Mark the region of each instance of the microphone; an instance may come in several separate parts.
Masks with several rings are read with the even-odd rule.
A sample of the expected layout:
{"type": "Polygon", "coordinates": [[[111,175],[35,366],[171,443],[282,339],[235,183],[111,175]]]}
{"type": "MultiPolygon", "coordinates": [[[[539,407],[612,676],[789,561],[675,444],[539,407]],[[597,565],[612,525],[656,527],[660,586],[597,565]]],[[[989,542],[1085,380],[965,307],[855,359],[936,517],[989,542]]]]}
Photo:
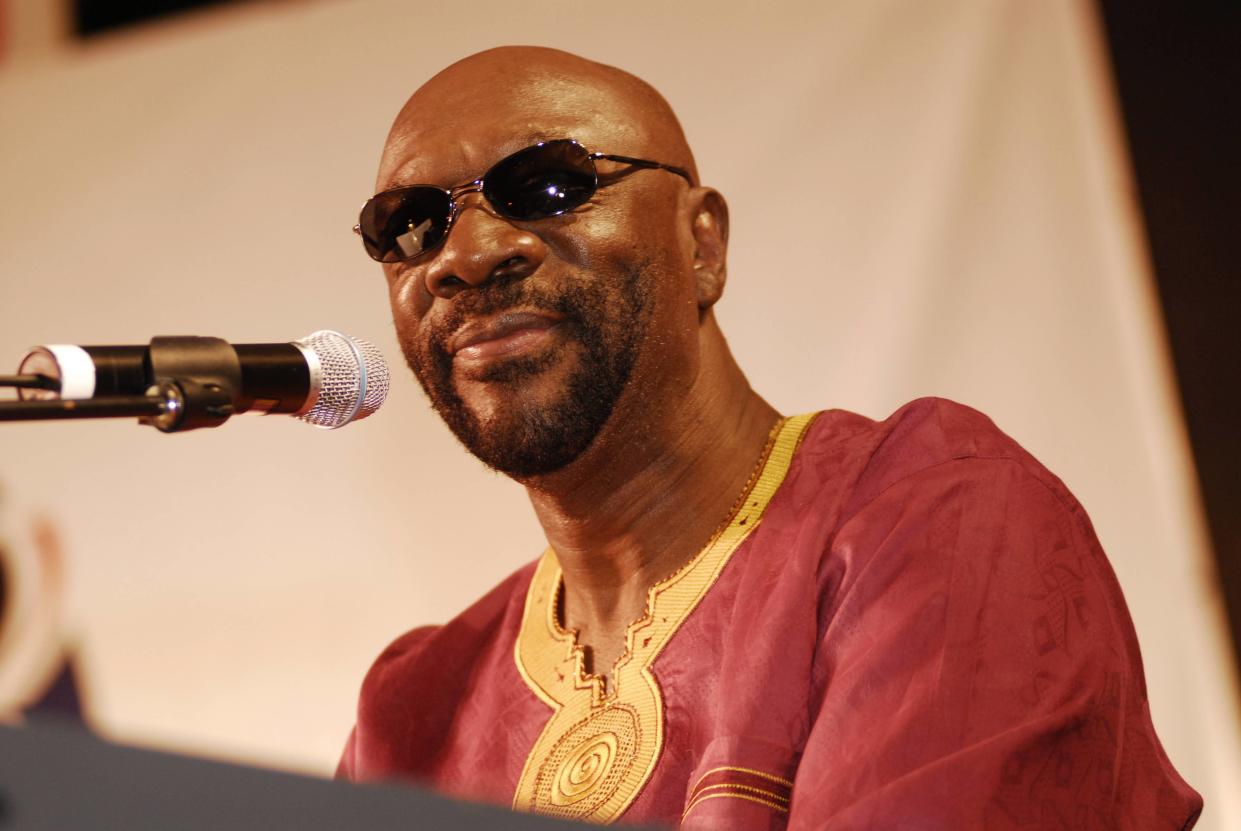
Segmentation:
{"type": "MultiPolygon", "coordinates": [[[[334,429],[370,415],[382,405],[388,393],[389,373],[382,355],[372,343],[331,330],[320,330],[291,343],[233,345],[214,337],[156,337],[146,346],[85,346],[54,344],[34,347],[23,359],[17,371],[23,376],[44,375],[43,389],[18,389],[21,399],[55,399],[77,401],[151,395],[153,387],[173,382],[186,399],[181,409],[186,410],[199,389],[205,389],[210,400],[206,407],[217,425],[234,413],[252,411],[289,414],[320,428],[334,429]]],[[[179,428],[216,425],[201,422],[179,428]]],[[[184,418],[178,410],[170,418],[184,418]]]]}

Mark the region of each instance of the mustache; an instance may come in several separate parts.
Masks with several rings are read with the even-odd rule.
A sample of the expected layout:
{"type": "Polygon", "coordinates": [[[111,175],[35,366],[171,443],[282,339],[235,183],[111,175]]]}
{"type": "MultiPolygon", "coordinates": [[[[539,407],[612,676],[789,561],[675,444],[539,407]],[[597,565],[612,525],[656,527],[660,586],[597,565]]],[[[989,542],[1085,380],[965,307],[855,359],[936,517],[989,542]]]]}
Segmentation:
{"type": "Polygon", "coordinates": [[[489,316],[516,309],[545,311],[560,316],[571,328],[581,323],[581,315],[577,305],[568,294],[551,292],[533,286],[519,279],[506,281],[502,280],[459,294],[444,315],[433,323],[428,333],[428,342],[434,351],[444,356],[448,355],[448,342],[457,330],[472,318],[489,316]]]}

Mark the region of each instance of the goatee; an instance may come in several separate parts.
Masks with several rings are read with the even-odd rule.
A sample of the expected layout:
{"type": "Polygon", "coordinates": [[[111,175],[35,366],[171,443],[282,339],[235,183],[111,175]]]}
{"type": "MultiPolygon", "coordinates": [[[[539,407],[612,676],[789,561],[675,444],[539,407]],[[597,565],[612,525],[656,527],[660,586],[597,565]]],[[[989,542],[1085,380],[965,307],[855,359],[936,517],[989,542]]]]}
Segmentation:
{"type": "MultiPolygon", "coordinates": [[[[609,279],[595,280],[554,293],[527,278],[499,279],[454,296],[451,309],[418,344],[401,337],[403,354],[438,413],[463,445],[487,466],[520,480],[558,471],[578,458],[591,444],[607,422],[629,380],[647,325],[649,293],[642,290],[646,270],[640,266],[609,279]],[[512,408],[496,411],[484,422],[462,399],[453,381],[453,357],[446,347],[447,339],[467,318],[497,314],[510,309],[541,310],[555,315],[565,340],[578,346],[578,360],[559,395],[551,402],[534,403],[514,394],[512,408]]],[[[562,357],[563,349],[553,349],[540,355],[497,362],[476,379],[487,383],[518,385],[541,373],[562,357]]]]}

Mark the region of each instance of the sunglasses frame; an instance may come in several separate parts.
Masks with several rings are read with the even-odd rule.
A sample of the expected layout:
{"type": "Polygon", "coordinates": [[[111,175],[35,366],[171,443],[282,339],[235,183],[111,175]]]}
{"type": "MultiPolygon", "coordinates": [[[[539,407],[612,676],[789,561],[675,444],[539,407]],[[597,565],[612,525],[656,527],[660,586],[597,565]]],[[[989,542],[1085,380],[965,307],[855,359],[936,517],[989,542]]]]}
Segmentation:
{"type": "MultiPolygon", "coordinates": [[[[574,210],[595,194],[600,187],[598,170],[594,163],[599,160],[613,161],[644,169],[663,169],[684,178],[692,187],[695,183],[690,173],[683,168],[649,160],[623,155],[589,151],[577,140],[569,138],[542,141],[511,153],[490,166],[480,178],[446,189],[432,184],[412,184],[389,189],[376,194],[363,203],[362,213],[373,200],[386,195],[416,189],[428,188],[447,194],[449,207],[447,221],[441,238],[432,246],[422,250],[412,256],[390,261],[377,259],[367,250],[368,256],[378,262],[406,262],[417,259],[443,245],[459,216],[459,198],[473,192],[483,193],[488,203],[500,216],[517,221],[532,221],[559,216],[574,210]],[[498,167],[519,155],[547,145],[571,144],[581,149],[585,154],[585,159],[590,162],[593,181],[590,193],[583,202],[531,219],[511,215],[488,197],[485,190],[487,177],[498,167]]],[[[362,236],[360,220],[352,229],[355,234],[362,236]]]]}

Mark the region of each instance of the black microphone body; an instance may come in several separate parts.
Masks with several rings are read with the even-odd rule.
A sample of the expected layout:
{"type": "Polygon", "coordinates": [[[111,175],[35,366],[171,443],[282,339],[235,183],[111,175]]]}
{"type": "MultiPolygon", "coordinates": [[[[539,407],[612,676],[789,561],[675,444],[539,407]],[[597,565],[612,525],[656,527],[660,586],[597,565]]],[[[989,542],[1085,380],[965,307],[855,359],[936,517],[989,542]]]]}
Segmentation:
{"type": "MultiPolygon", "coordinates": [[[[229,345],[240,368],[240,384],[232,397],[234,409],[238,413],[256,409],[272,413],[295,413],[300,411],[312,392],[311,368],[304,352],[292,343],[229,345]]],[[[130,346],[86,346],[81,347],[90,357],[95,369],[95,385],[93,397],[141,395],[164,378],[158,378],[152,359],[152,345],[130,346]]],[[[187,338],[177,338],[179,348],[184,351],[187,338]]],[[[187,366],[190,376],[194,377],[202,371],[187,366]]],[[[194,340],[215,341],[211,337],[194,340]]]]}

